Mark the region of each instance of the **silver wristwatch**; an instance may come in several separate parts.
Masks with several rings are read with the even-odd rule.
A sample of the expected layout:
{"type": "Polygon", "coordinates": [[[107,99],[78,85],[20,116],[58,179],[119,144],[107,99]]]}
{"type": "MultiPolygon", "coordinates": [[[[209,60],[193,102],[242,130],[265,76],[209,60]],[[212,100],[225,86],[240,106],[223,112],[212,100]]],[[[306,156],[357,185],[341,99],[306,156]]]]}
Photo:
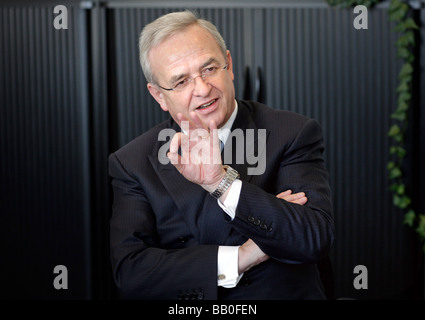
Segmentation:
{"type": "Polygon", "coordinates": [[[227,165],[223,165],[224,169],[225,169],[226,173],[224,177],[217,188],[214,192],[210,193],[210,195],[217,199],[220,198],[233,182],[235,180],[240,177],[239,173],[234,169],[227,165]]]}

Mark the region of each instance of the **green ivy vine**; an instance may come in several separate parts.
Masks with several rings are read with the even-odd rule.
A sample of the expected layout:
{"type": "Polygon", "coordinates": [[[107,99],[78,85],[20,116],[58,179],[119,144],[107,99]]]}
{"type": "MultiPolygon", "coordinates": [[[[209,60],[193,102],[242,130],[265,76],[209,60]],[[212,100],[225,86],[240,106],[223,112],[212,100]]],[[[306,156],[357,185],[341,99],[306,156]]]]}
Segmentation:
{"type": "MultiPolygon", "coordinates": [[[[394,31],[399,33],[400,36],[396,42],[397,54],[403,61],[401,69],[398,75],[399,84],[396,90],[397,96],[397,109],[390,115],[394,122],[389,130],[388,135],[392,141],[389,151],[391,160],[388,163],[387,167],[390,183],[390,189],[392,193],[394,206],[404,211],[404,223],[411,227],[416,231],[423,245],[422,250],[425,254],[425,214],[418,214],[412,206],[412,201],[407,192],[402,169],[403,161],[406,157],[405,136],[408,125],[408,113],[412,97],[413,65],[415,58],[414,52],[415,40],[415,30],[420,29],[410,15],[410,6],[405,1],[395,0],[391,0],[389,8],[389,20],[396,24],[394,31]]],[[[338,6],[346,8],[358,5],[363,5],[369,8],[383,0],[376,0],[360,1],[352,0],[326,0],[330,6],[338,6]]]]}

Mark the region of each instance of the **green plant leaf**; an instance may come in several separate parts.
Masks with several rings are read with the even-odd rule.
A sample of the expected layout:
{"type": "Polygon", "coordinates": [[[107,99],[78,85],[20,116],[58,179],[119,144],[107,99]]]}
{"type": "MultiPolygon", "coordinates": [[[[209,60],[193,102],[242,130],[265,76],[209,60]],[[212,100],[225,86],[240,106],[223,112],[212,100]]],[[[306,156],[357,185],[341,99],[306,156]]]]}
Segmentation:
{"type": "Polygon", "coordinates": [[[407,226],[413,227],[415,221],[416,215],[414,211],[412,210],[410,210],[405,214],[403,223],[409,225],[407,226]]]}
{"type": "Polygon", "coordinates": [[[402,112],[396,112],[398,113],[393,113],[390,117],[397,120],[401,121],[405,121],[407,117],[406,113],[402,112]]]}
{"type": "Polygon", "coordinates": [[[402,176],[402,172],[400,168],[399,167],[395,167],[389,170],[389,179],[396,179],[401,177],[402,176]]]}
{"type": "Polygon", "coordinates": [[[411,199],[407,196],[404,195],[400,196],[396,194],[394,194],[393,197],[393,204],[397,207],[401,209],[405,209],[406,208],[410,205],[411,201],[411,199]]]}
{"type": "Polygon", "coordinates": [[[400,36],[400,37],[396,42],[396,46],[399,47],[408,47],[415,44],[415,37],[413,31],[408,31],[406,32],[400,36]]]}
{"type": "Polygon", "coordinates": [[[398,104],[398,108],[397,108],[396,112],[404,112],[408,111],[409,107],[410,106],[406,103],[404,102],[400,102],[402,103],[398,104]]]}
{"type": "Polygon", "coordinates": [[[400,71],[399,75],[399,79],[402,79],[408,76],[412,75],[413,71],[413,68],[411,63],[407,62],[405,63],[404,63],[400,71]]]}
{"type": "Polygon", "coordinates": [[[398,134],[396,135],[390,136],[390,138],[391,138],[398,144],[400,144],[402,141],[403,136],[402,134],[398,134]]]}
{"type": "Polygon", "coordinates": [[[389,13],[392,13],[399,10],[402,4],[402,2],[397,0],[392,0],[390,3],[389,10],[388,8],[389,13]]]}
{"type": "Polygon", "coordinates": [[[390,5],[388,15],[389,13],[389,20],[392,21],[399,21],[403,19],[407,13],[409,9],[409,6],[406,4],[400,1],[392,1],[390,5]]]}
{"type": "Polygon", "coordinates": [[[421,214],[422,215],[419,215],[418,225],[416,229],[416,230],[422,238],[425,238],[425,215],[421,214]]]}
{"type": "Polygon", "coordinates": [[[405,157],[407,152],[406,151],[403,147],[398,146],[396,147],[395,148],[395,152],[398,158],[401,159],[405,157]]]}
{"type": "Polygon", "coordinates": [[[403,92],[399,94],[398,101],[398,105],[400,105],[404,103],[405,104],[406,104],[410,101],[411,97],[411,94],[407,92],[403,92]]]}
{"type": "Polygon", "coordinates": [[[404,195],[403,197],[402,195],[401,208],[405,209],[406,208],[411,204],[411,200],[410,197],[404,195]]]}
{"type": "Polygon", "coordinates": [[[396,191],[399,195],[403,195],[405,192],[405,186],[404,184],[400,184],[397,186],[397,190],[396,191]]]}
{"type": "MultiPolygon", "coordinates": [[[[406,151],[403,147],[399,146],[391,146],[390,149],[390,154],[396,154],[398,158],[404,158],[406,154],[406,151]]],[[[395,164],[393,161],[391,161],[388,164],[389,167],[390,163],[391,163],[394,168],[395,164]]],[[[392,168],[387,168],[390,169],[392,168]]]]}
{"type": "Polygon", "coordinates": [[[399,4],[400,6],[400,1],[391,0],[390,3],[389,9],[387,9],[391,12],[398,9],[399,4]]]}
{"type": "Polygon", "coordinates": [[[400,127],[396,124],[395,124],[391,126],[389,130],[388,135],[391,137],[393,137],[397,135],[401,132],[400,127]]]}
{"type": "Polygon", "coordinates": [[[396,183],[394,183],[390,185],[390,189],[392,192],[396,192],[397,188],[398,188],[398,184],[396,183]]]}
{"type": "Polygon", "coordinates": [[[397,51],[398,58],[399,57],[405,59],[407,59],[411,54],[410,50],[408,48],[404,47],[399,47],[397,51]]]}
{"type": "Polygon", "coordinates": [[[409,91],[409,88],[408,81],[401,81],[399,85],[396,90],[396,92],[405,92],[409,91]]]}
{"type": "Polygon", "coordinates": [[[415,34],[412,30],[407,32],[404,35],[404,37],[406,38],[406,42],[409,46],[410,45],[414,46],[416,44],[415,35],[415,34]]]}
{"type": "Polygon", "coordinates": [[[404,22],[404,25],[405,29],[413,29],[418,30],[419,28],[415,21],[411,18],[407,18],[404,22]]]}

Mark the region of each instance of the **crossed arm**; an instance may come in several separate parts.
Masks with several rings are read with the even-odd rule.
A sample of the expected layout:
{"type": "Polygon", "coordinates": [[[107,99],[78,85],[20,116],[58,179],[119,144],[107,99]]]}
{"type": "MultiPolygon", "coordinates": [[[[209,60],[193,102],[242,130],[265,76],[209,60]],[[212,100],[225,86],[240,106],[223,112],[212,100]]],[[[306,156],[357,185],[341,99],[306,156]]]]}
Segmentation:
{"type": "MultiPolygon", "coordinates": [[[[249,239],[239,248],[238,263],[238,269],[239,275],[247,271],[253,267],[269,259],[269,258],[257,245],[253,240],[249,239]]],[[[303,205],[307,202],[307,198],[304,192],[297,193],[293,194],[291,190],[286,190],[286,191],[279,193],[277,197],[296,204],[303,205]]]]}
{"type": "MultiPolygon", "coordinates": [[[[168,155],[171,162],[184,177],[190,181],[198,184],[207,191],[211,193],[216,189],[223,178],[224,178],[225,172],[221,163],[214,162],[212,159],[220,159],[220,150],[218,144],[217,125],[212,120],[206,128],[194,112],[191,121],[191,126],[196,129],[199,140],[191,139],[186,135],[181,133],[177,133],[172,140],[170,146],[170,151],[168,155]],[[193,145],[199,143],[210,149],[210,158],[206,158],[192,152],[193,145]],[[182,151],[182,154],[177,153],[180,147],[182,151]]],[[[264,253],[252,239],[248,239],[239,249],[238,258],[238,272],[240,274],[269,259],[269,256],[264,253]]],[[[287,190],[277,195],[277,197],[286,201],[303,205],[307,202],[307,198],[303,192],[292,194],[292,190],[287,190]]],[[[223,203],[228,195],[230,188],[218,199],[223,203]]],[[[180,121],[188,121],[179,114],[180,121]]]]}

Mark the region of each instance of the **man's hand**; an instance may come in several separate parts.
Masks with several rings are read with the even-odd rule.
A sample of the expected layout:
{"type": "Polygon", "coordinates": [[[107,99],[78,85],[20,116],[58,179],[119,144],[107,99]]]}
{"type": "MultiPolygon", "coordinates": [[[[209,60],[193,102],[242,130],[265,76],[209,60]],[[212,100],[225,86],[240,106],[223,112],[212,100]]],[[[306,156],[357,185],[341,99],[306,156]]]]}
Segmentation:
{"type": "MultiPolygon", "coordinates": [[[[249,239],[239,248],[238,266],[238,270],[239,274],[243,273],[247,271],[253,267],[269,259],[269,256],[264,253],[257,245],[253,240],[249,239]]],[[[304,192],[297,193],[293,194],[291,190],[287,190],[278,194],[277,197],[284,200],[301,205],[304,205],[308,200],[304,192]]]]}
{"type": "Polygon", "coordinates": [[[180,132],[175,134],[171,141],[168,156],[171,162],[184,177],[188,180],[199,185],[209,192],[213,192],[221,182],[225,175],[225,171],[222,164],[220,146],[218,135],[217,124],[212,120],[209,124],[208,128],[204,127],[202,122],[194,112],[191,113],[192,119],[189,121],[179,114],[178,116],[181,123],[188,121],[189,127],[187,134],[180,132]],[[178,152],[179,148],[181,148],[181,157],[178,152]]]}
{"type": "Polygon", "coordinates": [[[291,190],[287,190],[277,195],[278,198],[285,200],[289,202],[295,203],[300,205],[304,205],[307,201],[307,197],[306,197],[304,192],[301,192],[293,194],[291,190]]]}
{"type": "Polygon", "coordinates": [[[238,269],[239,275],[249,270],[253,267],[269,259],[269,256],[264,253],[255,243],[253,240],[249,239],[243,245],[239,247],[238,260],[238,269]]]}

